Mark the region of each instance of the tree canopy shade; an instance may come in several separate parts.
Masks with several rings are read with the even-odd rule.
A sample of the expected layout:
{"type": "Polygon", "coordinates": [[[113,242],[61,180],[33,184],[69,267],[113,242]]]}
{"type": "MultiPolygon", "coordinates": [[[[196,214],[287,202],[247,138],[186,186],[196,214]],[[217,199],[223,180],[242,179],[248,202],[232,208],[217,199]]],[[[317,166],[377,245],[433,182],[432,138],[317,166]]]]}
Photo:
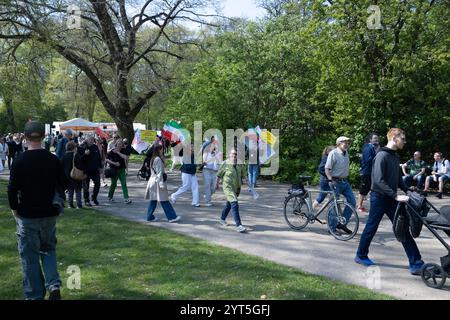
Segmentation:
{"type": "Polygon", "coordinates": [[[450,118],[449,8],[448,2],[419,0],[403,1],[378,1],[382,16],[382,29],[375,30],[367,28],[368,2],[360,0],[348,1],[263,1],[263,5],[273,8],[268,19],[260,22],[233,24],[210,40],[209,55],[192,67],[169,93],[168,114],[179,119],[187,126],[200,119],[207,123],[203,126],[222,129],[238,127],[246,128],[249,121],[267,128],[280,128],[280,179],[293,181],[300,172],[315,173],[323,149],[334,142],[339,135],[352,136],[352,179],[355,183],[359,178],[359,154],[367,135],[372,131],[379,132],[383,144],[388,128],[397,127],[406,129],[408,142],[402,154],[403,158],[409,157],[417,149],[422,150],[423,158],[431,161],[434,150],[440,150],[448,155],[450,151],[450,118]]]}
{"type": "Polygon", "coordinates": [[[248,127],[249,123],[269,129],[280,129],[280,172],[277,178],[291,181],[300,173],[315,173],[323,149],[334,142],[337,136],[344,135],[352,138],[352,181],[358,183],[359,154],[366,136],[373,131],[380,133],[383,144],[388,128],[399,127],[406,130],[408,143],[401,155],[405,161],[416,149],[421,151],[425,160],[431,161],[433,152],[439,150],[450,157],[450,37],[450,7],[445,0],[372,1],[362,0],[257,0],[267,11],[267,17],[253,22],[242,19],[213,19],[201,11],[211,1],[125,1],[112,0],[108,1],[0,1],[0,106],[0,128],[20,127],[28,115],[42,115],[42,119],[77,117],[102,122],[114,120],[125,136],[132,134],[132,123],[135,118],[157,129],[169,118],[181,119],[184,127],[192,130],[194,121],[203,121],[203,128],[232,129],[248,127]],[[80,29],[68,28],[66,11],[69,3],[80,6],[80,29]],[[368,6],[378,4],[381,14],[381,28],[368,28],[368,6]],[[182,25],[183,20],[206,25],[201,31],[182,25]],[[209,20],[218,26],[208,27],[209,20]]]}
{"type": "Polygon", "coordinates": [[[177,0],[132,1],[118,0],[112,1],[32,0],[0,0],[0,39],[4,39],[3,54],[14,57],[17,50],[24,42],[32,40],[45,44],[48,48],[57,52],[83,72],[93,85],[96,95],[108,113],[116,123],[122,135],[129,138],[133,136],[133,121],[144,106],[159,91],[156,82],[161,79],[170,81],[170,60],[182,60],[184,47],[199,44],[196,38],[191,35],[181,23],[188,22],[198,24],[208,24],[212,16],[201,12],[213,1],[177,0]],[[144,75],[156,81],[140,81],[138,75],[144,75]],[[77,20],[73,24],[68,18],[77,20]],[[74,5],[78,6],[79,10],[74,10],[74,5]]]}

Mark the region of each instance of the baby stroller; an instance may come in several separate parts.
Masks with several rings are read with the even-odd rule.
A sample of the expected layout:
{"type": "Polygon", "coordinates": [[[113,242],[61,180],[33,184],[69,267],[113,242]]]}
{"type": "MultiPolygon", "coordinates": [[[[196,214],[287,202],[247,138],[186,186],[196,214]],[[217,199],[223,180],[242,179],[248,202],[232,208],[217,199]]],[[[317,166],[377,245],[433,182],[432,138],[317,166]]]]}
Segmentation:
{"type": "Polygon", "coordinates": [[[432,263],[425,264],[422,269],[421,278],[426,285],[432,288],[440,289],[444,286],[447,277],[450,277],[450,246],[437,231],[440,230],[450,237],[450,206],[444,206],[439,210],[425,198],[414,192],[407,192],[411,199],[406,203],[398,203],[397,210],[394,220],[394,232],[398,240],[402,237],[401,232],[410,232],[413,237],[419,237],[423,224],[438,240],[447,250],[447,255],[440,258],[440,264],[432,263]]]}

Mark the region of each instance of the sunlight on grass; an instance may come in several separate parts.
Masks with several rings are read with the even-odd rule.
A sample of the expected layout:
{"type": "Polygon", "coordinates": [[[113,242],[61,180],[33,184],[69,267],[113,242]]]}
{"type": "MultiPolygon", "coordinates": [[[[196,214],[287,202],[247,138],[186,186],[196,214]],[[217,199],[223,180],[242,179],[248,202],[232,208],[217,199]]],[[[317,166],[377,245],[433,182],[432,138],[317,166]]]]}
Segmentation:
{"type": "MultiPolygon", "coordinates": [[[[59,218],[57,228],[58,242],[57,251],[60,276],[63,281],[62,295],[64,299],[259,299],[264,294],[269,299],[391,299],[391,298],[354,285],[349,285],[317,276],[308,275],[300,271],[258,258],[166,230],[129,221],[91,210],[68,210],[59,218]],[[70,265],[78,265],[81,270],[81,290],[68,290],[65,285],[69,275],[65,272],[70,265]]],[[[6,204],[6,196],[4,192],[0,196],[0,249],[1,253],[0,266],[0,299],[22,299],[21,284],[22,279],[15,237],[15,223],[6,204]]],[[[0,187],[5,191],[6,183],[1,180],[0,187]]]]}

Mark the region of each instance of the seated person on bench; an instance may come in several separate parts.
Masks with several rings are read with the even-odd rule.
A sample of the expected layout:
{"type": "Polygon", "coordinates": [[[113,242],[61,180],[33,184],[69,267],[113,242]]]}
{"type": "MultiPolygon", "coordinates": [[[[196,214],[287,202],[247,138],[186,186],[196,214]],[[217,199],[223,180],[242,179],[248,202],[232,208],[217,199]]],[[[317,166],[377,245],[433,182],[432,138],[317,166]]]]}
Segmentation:
{"type": "Polygon", "coordinates": [[[436,196],[440,199],[442,199],[442,196],[444,185],[447,181],[450,181],[450,163],[448,160],[444,159],[441,152],[436,152],[434,155],[435,163],[434,161],[433,170],[430,177],[428,176],[425,183],[425,188],[422,194],[426,196],[431,183],[438,183],[438,193],[436,196]]]}
{"type": "Polygon", "coordinates": [[[414,154],[413,158],[408,161],[404,164],[402,164],[402,170],[404,175],[403,180],[408,189],[411,186],[414,180],[417,182],[417,189],[422,190],[424,186],[426,176],[425,172],[426,168],[426,163],[421,158],[421,154],[418,150],[414,154]],[[409,173],[407,173],[407,169],[409,169],[409,173]]]}

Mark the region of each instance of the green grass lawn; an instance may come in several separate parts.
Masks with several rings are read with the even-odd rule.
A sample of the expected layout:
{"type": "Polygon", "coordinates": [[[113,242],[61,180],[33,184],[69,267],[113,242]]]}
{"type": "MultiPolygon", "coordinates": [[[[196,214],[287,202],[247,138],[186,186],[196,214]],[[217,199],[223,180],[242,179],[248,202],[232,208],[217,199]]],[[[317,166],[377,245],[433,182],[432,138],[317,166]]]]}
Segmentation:
{"type": "Polygon", "coordinates": [[[129,163],[133,163],[140,164],[142,165],[145,159],[145,155],[131,154],[129,158],[129,163]]]}
{"type": "MultiPolygon", "coordinates": [[[[64,299],[260,299],[262,295],[266,295],[267,299],[392,299],[387,296],[375,293],[367,289],[330,280],[322,277],[309,275],[294,269],[280,265],[230,249],[210,244],[208,242],[185,236],[166,230],[129,221],[91,210],[68,210],[59,218],[57,228],[58,242],[57,251],[60,275],[63,281],[62,295],[64,299]],[[69,276],[66,269],[71,265],[78,265],[81,270],[81,290],[70,290],[65,287],[69,276]]],[[[22,279],[15,235],[15,222],[9,210],[5,192],[0,192],[0,299],[22,299],[21,283],[22,279]]],[[[5,181],[0,181],[1,191],[6,189],[5,181]]]]}

